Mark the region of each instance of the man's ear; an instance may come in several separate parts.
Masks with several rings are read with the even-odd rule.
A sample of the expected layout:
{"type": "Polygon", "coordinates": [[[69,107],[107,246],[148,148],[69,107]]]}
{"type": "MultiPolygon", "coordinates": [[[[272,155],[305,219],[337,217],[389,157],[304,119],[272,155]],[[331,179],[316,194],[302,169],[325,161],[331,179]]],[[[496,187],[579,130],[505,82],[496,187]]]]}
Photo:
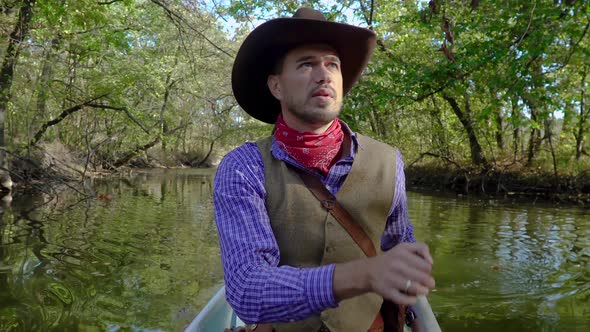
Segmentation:
{"type": "Polygon", "coordinates": [[[277,75],[269,75],[267,79],[267,85],[271,93],[276,99],[280,101],[282,99],[282,95],[281,90],[279,79],[277,75]]]}

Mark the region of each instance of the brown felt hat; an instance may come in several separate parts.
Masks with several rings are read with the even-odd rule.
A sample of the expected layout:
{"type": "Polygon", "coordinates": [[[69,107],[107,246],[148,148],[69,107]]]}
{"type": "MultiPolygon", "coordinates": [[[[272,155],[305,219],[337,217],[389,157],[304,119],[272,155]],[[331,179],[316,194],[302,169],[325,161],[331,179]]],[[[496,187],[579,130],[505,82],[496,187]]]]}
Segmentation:
{"type": "Polygon", "coordinates": [[[376,44],[376,36],[374,32],[368,29],[346,24],[327,21],[321,12],[310,8],[299,8],[291,18],[279,18],[270,20],[260,25],[249,34],[241,46],[234,62],[232,72],[232,87],[235,98],[241,107],[249,114],[255,118],[267,123],[275,123],[281,110],[279,101],[270,92],[267,85],[267,79],[276,63],[288,50],[303,44],[320,43],[327,44],[335,48],[340,58],[343,81],[343,93],[347,93],[359,79],[368,62],[376,44]]]}

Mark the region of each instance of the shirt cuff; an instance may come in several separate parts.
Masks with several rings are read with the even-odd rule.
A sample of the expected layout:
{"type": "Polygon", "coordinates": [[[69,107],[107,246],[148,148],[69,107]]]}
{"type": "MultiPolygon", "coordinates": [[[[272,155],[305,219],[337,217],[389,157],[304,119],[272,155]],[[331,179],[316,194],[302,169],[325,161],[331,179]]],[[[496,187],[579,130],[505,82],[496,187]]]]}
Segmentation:
{"type": "Polygon", "coordinates": [[[304,286],[308,297],[308,302],[312,311],[318,313],[330,308],[334,308],[338,306],[338,304],[335,299],[333,289],[333,276],[335,267],[334,263],[316,268],[305,269],[307,273],[304,280],[305,284],[304,286]]]}

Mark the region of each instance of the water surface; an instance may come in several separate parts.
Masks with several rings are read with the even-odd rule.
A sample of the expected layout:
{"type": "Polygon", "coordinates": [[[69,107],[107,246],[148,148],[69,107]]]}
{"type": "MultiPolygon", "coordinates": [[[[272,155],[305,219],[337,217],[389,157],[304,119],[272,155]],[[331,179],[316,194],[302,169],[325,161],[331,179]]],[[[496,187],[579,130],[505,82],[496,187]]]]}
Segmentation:
{"type": "MultiPolygon", "coordinates": [[[[194,317],[221,284],[223,277],[211,204],[212,169],[135,172],[130,178],[90,182],[97,198],[85,199],[82,195],[70,192],[53,199],[48,196],[18,197],[0,212],[0,331],[179,331],[194,317]]],[[[409,196],[409,210],[418,239],[428,243],[435,259],[436,289],[429,298],[444,331],[590,331],[590,211],[580,208],[440,195],[411,192],[409,196]]]]}
{"type": "Polygon", "coordinates": [[[429,298],[444,331],[590,331],[590,211],[579,208],[474,198],[409,193],[410,215],[415,225],[417,237],[429,244],[435,260],[434,273],[438,286],[429,298]]]}

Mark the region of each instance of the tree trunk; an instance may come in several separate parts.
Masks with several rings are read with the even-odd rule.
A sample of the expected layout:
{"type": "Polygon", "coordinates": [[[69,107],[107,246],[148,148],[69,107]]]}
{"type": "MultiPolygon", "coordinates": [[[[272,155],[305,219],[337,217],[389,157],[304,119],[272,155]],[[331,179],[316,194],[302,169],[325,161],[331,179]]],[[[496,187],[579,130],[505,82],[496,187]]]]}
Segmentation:
{"type": "Polygon", "coordinates": [[[431,95],[431,100],[433,105],[433,109],[430,113],[433,119],[432,124],[433,138],[433,142],[438,145],[438,149],[441,155],[448,157],[451,155],[450,150],[445,133],[445,128],[441,118],[441,114],[442,112],[438,104],[434,95],[431,95]]]}
{"type": "Polygon", "coordinates": [[[523,99],[529,107],[530,111],[531,121],[531,128],[528,145],[527,152],[527,161],[526,166],[531,166],[534,158],[535,157],[541,142],[541,131],[539,128],[538,115],[538,111],[536,103],[530,96],[524,96],[523,99]]]}
{"type": "Polygon", "coordinates": [[[54,51],[60,41],[60,37],[55,37],[51,42],[49,48],[45,50],[42,71],[38,82],[37,93],[37,112],[33,116],[29,125],[29,135],[32,135],[37,119],[45,116],[47,107],[47,101],[53,75],[53,66],[55,63],[56,57],[54,51]]]}
{"type": "Polygon", "coordinates": [[[559,191],[560,190],[559,185],[558,167],[557,162],[555,151],[552,140],[553,132],[552,133],[553,122],[551,118],[548,118],[545,122],[545,137],[547,140],[550,150],[552,158],[554,171],[554,185],[555,189],[559,191]]]}
{"type": "MultiPolygon", "coordinates": [[[[172,88],[176,81],[170,82],[172,74],[172,72],[169,72],[167,76],[165,86],[166,84],[163,103],[160,112],[161,131],[161,135],[163,136],[164,134],[168,129],[166,121],[164,115],[164,113],[167,107],[171,88],[172,88]]],[[[162,148],[163,151],[166,151],[166,138],[162,137],[162,148]]]]}
{"type": "MultiPolygon", "coordinates": [[[[28,33],[32,14],[32,9],[36,0],[23,0],[21,6],[18,19],[10,36],[9,42],[0,71],[0,148],[5,147],[4,133],[6,113],[9,100],[10,100],[10,94],[14,73],[14,69],[16,65],[19,53],[19,45],[24,40],[28,33]]],[[[5,152],[0,150],[0,167],[6,167],[5,152]]]]}
{"type": "Polygon", "coordinates": [[[374,130],[375,133],[378,137],[383,138],[387,136],[387,130],[383,119],[382,116],[375,105],[370,101],[369,102],[370,106],[371,105],[372,112],[368,115],[371,119],[371,125],[374,130]]]}
{"type": "MultiPolygon", "coordinates": [[[[163,135],[169,130],[168,125],[165,119],[164,114],[168,106],[170,94],[172,89],[179,80],[172,80],[172,76],[173,70],[170,70],[166,77],[165,86],[165,90],[163,103],[160,111],[161,133],[162,139],[161,137],[162,149],[165,152],[167,148],[167,138],[163,135]]],[[[175,69],[178,64],[178,57],[175,57],[173,69],[175,69]]],[[[180,51],[180,47],[177,50],[178,53],[180,51]]]]}
{"type": "Polygon", "coordinates": [[[478,141],[472,121],[471,116],[471,111],[469,103],[466,97],[466,103],[465,112],[463,112],[455,99],[443,94],[443,98],[447,101],[460,121],[464,128],[469,140],[471,153],[471,159],[474,165],[487,167],[488,165],[487,161],[483,153],[481,146],[478,141]]]}
{"type": "Polygon", "coordinates": [[[544,89],[542,75],[542,67],[540,57],[536,57],[533,61],[531,67],[532,83],[531,81],[530,91],[524,91],[523,99],[530,109],[531,119],[531,131],[529,141],[527,160],[527,166],[531,166],[534,159],[540,148],[542,142],[541,135],[541,126],[540,111],[544,110],[545,102],[538,96],[545,92],[544,89]]]}
{"type": "Polygon", "coordinates": [[[516,161],[518,155],[520,143],[520,126],[517,124],[515,124],[515,121],[519,121],[520,117],[520,112],[518,106],[518,104],[516,98],[511,98],[512,113],[511,117],[516,120],[512,120],[513,130],[513,155],[514,161],[516,161]]]}
{"type": "Polygon", "coordinates": [[[374,114],[375,112],[372,105],[371,106],[371,110],[368,114],[369,123],[372,131],[373,133],[378,134],[378,130],[374,114]]]}
{"type": "Polygon", "coordinates": [[[493,130],[496,142],[498,149],[502,152],[504,149],[505,144],[504,143],[503,131],[504,123],[502,112],[502,106],[501,108],[502,103],[496,92],[490,89],[490,97],[494,102],[496,106],[494,111],[495,115],[494,122],[494,126],[493,130]]]}
{"type": "Polygon", "coordinates": [[[541,138],[540,135],[540,130],[536,127],[538,126],[537,119],[537,111],[532,109],[531,110],[531,117],[532,125],[529,140],[527,152],[527,161],[526,165],[531,166],[533,160],[536,155],[541,138]]]}
{"type": "MultiPolygon", "coordinates": [[[[208,160],[212,153],[215,142],[215,140],[211,140],[209,147],[208,153],[206,155],[201,161],[196,164],[196,167],[200,167],[208,160]]],[[[191,167],[193,163],[191,161],[191,167]]]]}
{"type": "Polygon", "coordinates": [[[585,108],[585,86],[586,72],[587,66],[585,66],[584,71],[582,75],[581,88],[581,96],[579,105],[580,109],[579,113],[577,133],[574,132],[575,137],[576,141],[576,160],[579,160],[584,150],[584,138],[586,130],[586,124],[587,120],[590,115],[590,109],[588,112],[585,108]]]}
{"type": "Polygon", "coordinates": [[[503,118],[501,111],[501,109],[498,109],[496,113],[495,122],[496,122],[495,135],[497,145],[500,151],[503,151],[505,146],[504,142],[503,133],[503,127],[504,123],[503,118]]]}

